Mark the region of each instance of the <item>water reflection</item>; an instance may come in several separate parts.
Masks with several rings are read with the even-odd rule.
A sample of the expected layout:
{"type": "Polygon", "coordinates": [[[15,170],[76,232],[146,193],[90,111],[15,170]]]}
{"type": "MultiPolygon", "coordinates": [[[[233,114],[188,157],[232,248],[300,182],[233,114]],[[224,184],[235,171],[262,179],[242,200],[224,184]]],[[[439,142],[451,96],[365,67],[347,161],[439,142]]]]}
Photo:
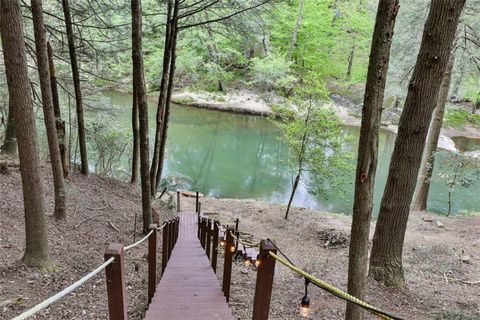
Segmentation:
{"type": "MultiPolygon", "coordinates": [[[[287,163],[288,155],[287,147],[278,139],[280,131],[269,121],[262,117],[240,115],[201,109],[174,106],[171,115],[167,148],[167,155],[164,175],[187,176],[193,187],[210,196],[225,198],[252,198],[275,203],[287,203],[292,183],[291,171],[287,163]]],[[[345,188],[345,197],[339,197],[334,194],[325,194],[314,196],[309,193],[304,183],[300,184],[293,205],[349,214],[352,208],[354,172],[352,171],[345,188]]],[[[388,167],[395,140],[395,135],[382,132],[379,139],[379,160],[376,181],[374,214],[378,213],[378,209],[388,173],[388,167]]],[[[467,190],[460,189],[454,193],[454,210],[480,211],[480,197],[476,196],[480,191],[480,183],[467,190]]],[[[108,93],[106,103],[120,107],[118,114],[119,120],[126,128],[130,127],[130,114],[131,96],[117,93],[108,93]]],[[[434,180],[432,184],[428,205],[430,210],[441,213],[446,213],[447,188],[434,180]]],[[[354,137],[345,143],[345,152],[357,153],[359,128],[345,127],[344,134],[354,137]]],[[[154,129],[155,103],[151,103],[150,113],[150,131],[154,129]]]]}

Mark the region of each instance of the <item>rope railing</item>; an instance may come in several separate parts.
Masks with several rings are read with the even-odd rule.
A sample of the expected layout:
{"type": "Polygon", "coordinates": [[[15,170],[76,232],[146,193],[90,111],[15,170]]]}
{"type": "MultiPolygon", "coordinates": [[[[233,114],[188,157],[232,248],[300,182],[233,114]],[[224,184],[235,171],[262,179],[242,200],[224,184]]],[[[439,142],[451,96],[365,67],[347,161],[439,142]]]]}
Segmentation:
{"type": "Polygon", "coordinates": [[[230,232],[234,240],[240,244],[246,247],[253,248],[260,247],[260,242],[256,244],[246,241],[242,240],[238,237],[232,232],[230,232]]]}
{"type": "MultiPolygon", "coordinates": [[[[228,301],[229,293],[229,284],[231,277],[231,260],[238,256],[233,252],[242,252],[238,248],[239,244],[243,246],[244,252],[243,259],[247,265],[253,264],[257,271],[257,286],[261,288],[257,298],[257,287],[254,300],[254,319],[268,319],[268,311],[270,303],[270,299],[269,295],[265,295],[265,286],[269,287],[270,292],[272,289],[273,272],[275,263],[266,258],[270,257],[300,275],[304,278],[306,287],[311,283],[337,297],[354,304],[383,319],[388,320],[403,320],[403,318],[381,310],[371,305],[324,281],[319,279],[296,266],[282,251],[272,240],[268,239],[263,240],[259,243],[255,243],[241,238],[238,229],[238,218],[234,230],[232,226],[225,226],[223,245],[225,248],[225,258],[224,277],[227,278],[223,285],[224,291],[228,301]],[[246,252],[246,248],[259,248],[259,253],[256,260],[252,260],[246,252]],[[259,307],[256,307],[257,303],[259,307]]],[[[309,306],[309,299],[307,296],[308,304],[309,306]]],[[[304,302],[302,298],[302,308],[304,302]]]]}
{"type": "Polygon", "coordinates": [[[150,237],[153,232],[157,230],[151,230],[146,236],[138,241],[137,242],[125,247],[125,251],[127,251],[138,246],[150,237]]]}
{"type": "Polygon", "coordinates": [[[110,291],[114,291],[118,293],[124,286],[124,267],[112,269],[113,273],[109,274],[110,266],[115,260],[120,265],[124,265],[124,259],[123,257],[125,252],[138,246],[149,239],[149,252],[148,265],[149,273],[148,294],[150,302],[155,291],[156,281],[156,262],[157,240],[156,232],[162,230],[168,226],[167,230],[164,233],[168,231],[168,248],[163,250],[172,250],[178,234],[178,219],[174,219],[164,223],[159,227],[153,224],[149,227],[150,231],[147,235],[138,241],[128,246],[124,247],[120,244],[110,244],[105,253],[105,262],[94,270],[73,284],[21,314],[12,320],[21,320],[26,319],[46,308],[55,302],[61,299],[84,284],[106,268],[107,276],[107,290],[109,297],[109,307],[110,319],[121,319],[124,314],[123,310],[127,307],[122,293],[122,300],[114,304],[115,308],[112,310],[110,304],[110,291]]]}
{"type": "Polygon", "coordinates": [[[378,309],[367,303],[345,292],[326,282],[321,280],[299,268],[294,265],[290,262],[285,259],[280,257],[276,254],[270,251],[268,254],[277,261],[307,279],[313,284],[342,299],[355,304],[376,315],[383,319],[390,320],[404,320],[399,317],[378,309]]]}
{"type": "Polygon", "coordinates": [[[26,319],[31,316],[44,309],[53,303],[61,299],[73,291],[81,286],[102,271],[115,260],[113,257],[106,261],[101,265],[91,272],[79,280],[68,287],[40,303],[35,306],[27,311],[14,318],[13,320],[21,320],[26,319]]]}

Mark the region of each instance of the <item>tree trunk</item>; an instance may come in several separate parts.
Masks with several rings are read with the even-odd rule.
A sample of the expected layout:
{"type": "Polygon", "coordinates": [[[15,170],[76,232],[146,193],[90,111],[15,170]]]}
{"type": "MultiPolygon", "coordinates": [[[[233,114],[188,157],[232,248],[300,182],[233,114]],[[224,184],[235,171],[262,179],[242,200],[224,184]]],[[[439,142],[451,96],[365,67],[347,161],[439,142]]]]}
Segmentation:
{"type": "Polygon", "coordinates": [[[430,125],[424,153],[417,184],[417,188],[411,210],[416,211],[425,211],[427,208],[427,203],[430,185],[430,181],[433,173],[434,163],[434,155],[436,151],[441,131],[446,104],[448,96],[455,56],[454,52],[453,50],[444,75],[433,117],[432,122],[430,125]]]}
{"type": "Polygon", "coordinates": [[[357,46],[353,45],[350,52],[349,56],[347,60],[348,61],[348,65],[346,75],[347,82],[351,80],[351,75],[353,64],[354,56],[356,47],[357,46]]]}
{"type": "MultiPolygon", "coordinates": [[[[378,5],[375,28],[373,33],[369,65],[364,97],[364,103],[362,114],[355,183],[355,190],[349,254],[348,285],[348,293],[360,299],[364,298],[366,285],[368,258],[369,233],[373,206],[374,187],[378,158],[378,137],[390,56],[390,51],[396,18],[399,8],[399,0],[381,0],[378,5]]],[[[362,309],[353,304],[347,303],[345,320],[359,320],[364,318],[362,309]]]]}
{"type": "Polygon", "coordinates": [[[165,105],[164,117],[162,123],[162,130],[158,168],[155,184],[156,188],[157,188],[160,182],[163,170],[166,146],[170,112],[171,98],[173,91],[174,76],[175,72],[176,64],[176,51],[177,37],[178,13],[180,2],[179,0],[175,0],[175,2],[172,17],[172,28],[171,32],[172,36],[171,58],[169,74],[169,79],[166,98],[165,105]]]}
{"type": "Polygon", "coordinates": [[[53,107],[54,113],[56,120],[56,127],[59,146],[62,165],[63,172],[63,176],[67,178],[69,171],[69,162],[67,156],[66,138],[65,125],[65,121],[62,121],[61,116],[58,88],[56,77],[55,67],[53,57],[53,50],[49,42],[47,42],[47,51],[48,55],[50,76],[50,80],[53,102],[53,107]]]}
{"type": "Polygon", "coordinates": [[[55,116],[54,114],[52,93],[50,81],[46,34],[43,16],[43,10],[41,0],[31,0],[31,6],[33,22],[35,42],[37,62],[41,90],[44,119],[45,124],[52,171],[54,185],[55,203],[54,215],[56,219],[66,219],[66,192],[64,182],[62,164],[60,153],[59,144],[57,136],[55,116]]]}
{"type": "Polygon", "coordinates": [[[132,22],[132,50],[133,72],[133,77],[135,85],[135,89],[138,101],[139,116],[140,162],[141,185],[142,193],[142,202],[143,232],[146,233],[152,221],[151,212],[150,184],[149,175],[149,150],[148,127],[148,108],[144,75],[144,71],[142,47],[142,9],[140,0],[131,0],[132,22]]]}
{"type": "MultiPolygon", "coordinates": [[[[287,207],[285,215],[285,218],[287,221],[289,213],[291,205],[293,201],[294,196],[296,191],[297,190],[300,179],[300,172],[296,177],[293,185],[292,190],[287,207]]],[[[301,171],[300,169],[299,171],[301,171]]]]}
{"type": "Polygon", "coordinates": [[[18,148],[21,171],[25,218],[26,249],[22,259],[27,264],[46,269],[51,266],[48,253],[47,228],[44,213],[44,204],[42,180],[40,174],[40,161],[38,155],[38,147],[35,122],[28,75],[26,51],[23,33],[22,16],[19,0],[1,0],[0,11],[0,26],[10,104],[15,123],[15,131],[18,141],[18,148]]]}
{"type": "Polygon", "coordinates": [[[156,193],[156,187],[157,173],[159,168],[160,146],[161,142],[162,128],[164,120],[164,115],[166,100],[166,93],[168,82],[171,57],[171,40],[172,38],[171,31],[173,0],[168,0],[167,7],[167,22],[166,26],[164,50],[163,61],[162,76],[160,86],[160,90],[157,108],[156,121],[156,128],[154,148],[152,162],[150,172],[150,178],[151,196],[154,197],[156,193]]]}
{"type": "Polygon", "coordinates": [[[138,112],[139,114],[138,102],[135,83],[133,83],[133,88],[132,111],[132,121],[133,143],[132,157],[131,180],[131,184],[137,184],[138,176],[138,165],[140,156],[140,152],[139,125],[138,112]]]}
{"type": "Polygon", "coordinates": [[[428,129],[437,100],[443,77],[448,62],[460,15],[466,0],[444,0],[442,1],[432,1],[429,14],[425,25],[420,49],[410,83],[403,112],[400,119],[399,128],[390,164],[389,172],[381,204],[373,241],[370,263],[370,277],[387,285],[404,287],[404,275],[402,263],[403,246],[410,208],[427,135],[428,129]]]}
{"type": "Polygon", "coordinates": [[[289,49],[287,57],[288,61],[292,61],[293,55],[293,51],[297,41],[298,36],[298,32],[301,26],[302,21],[302,17],[304,9],[304,0],[300,0],[300,5],[298,14],[295,26],[293,31],[289,49]]]}
{"type": "Polygon", "coordinates": [[[76,53],[73,29],[71,15],[70,11],[69,0],[62,0],[62,5],[64,14],[66,29],[68,44],[73,80],[75,94],[77,118],[78,132],[78,140],[80,148],[81,168],[81,174],[88,175],[89,171],[88,162],[84,119],[83,108],[83,103],[79,71],[76,53]]]}
{"type": "Polygon", "coordinates": [[[5,136],[3,144],[0,149],[1,153],[12,155],[15,155],[17,152],[17,142],[15,134],[14,116],[13,115],[11,104],[9,104],[9,112],[8,114],[6,127],[5,136]]]}

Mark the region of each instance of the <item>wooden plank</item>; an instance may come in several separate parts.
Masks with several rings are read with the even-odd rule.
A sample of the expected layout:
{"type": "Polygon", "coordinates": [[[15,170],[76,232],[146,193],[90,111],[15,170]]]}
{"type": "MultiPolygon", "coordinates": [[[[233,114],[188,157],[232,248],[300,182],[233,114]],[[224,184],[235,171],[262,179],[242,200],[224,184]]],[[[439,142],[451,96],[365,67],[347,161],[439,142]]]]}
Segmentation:
{"type": "Polygon", "coordinates": [[[210,262],[201,246],[197,236],[198,227],[197,222],[197,214],[181,212],[178,240],[172,253],[145,317],[148,320],[235,320],[223,295],[218,281],[215,275],[210,262]]]}

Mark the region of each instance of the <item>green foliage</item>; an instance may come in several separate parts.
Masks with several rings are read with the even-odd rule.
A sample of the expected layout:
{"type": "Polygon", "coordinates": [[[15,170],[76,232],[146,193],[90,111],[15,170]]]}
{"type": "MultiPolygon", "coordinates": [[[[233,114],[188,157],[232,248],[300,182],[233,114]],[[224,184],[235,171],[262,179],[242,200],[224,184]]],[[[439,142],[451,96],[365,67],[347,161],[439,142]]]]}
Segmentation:
{"type": "Polygon", "coordinates": [[[476,159],[469,157],[457,152],[441,151],[435,153],[435,162],[438,166],[439,172],[437,176],[448,188],[449,192],[449,209],[448,214],[450,214],[451,208],[451,194],[458,188],[469,188],[480,179],[480,162],[476,159]]]}
{"type": "Polygon", "coordinates": [[[447,109],[446,113],[444,117],[444,122],[446,126],[453,127],[461,127],[467,125],[467,124],[480,125],[480,114],[472,114],[464,109],[454,108],[450,108],[452,109],[447,109]]]}
{"type": "MultiPolygon", "coordinates": [[[[364,8],[357,4],[354,5],[349,1],[319,0],[317,1],[305,1],[305,6],[302,17],[302,22],[293,54],[294,68],[301,74],[310,71],[314,71],[323,79],[337,79],[341,81],[354,82],[363,81],[366,76],[368,61],[368,53],[370,40],[373,27],[373,20],[364,8]],[[348,57],[354,46],[354,62],[352,66],[352,72],[351,79],[345,79],[348,66],[348,57]]],[[[274,15],[271,36],[272,44],[284,54],[288,51],[299,8],[299,0],[278,5],[274,15]]]]}
{"type": "Polygon", "coordinates": [[[270,56],[263,58],[258,58],[256,57],[251,60],[250,75],[251,80],[250,85],[265,91],[270,91],[278,88],[287,89],[291,88],[297,79],[291,74],[290,69],[291,63],[286,61],[286,60],[283,56],[276,54],[271,54],[270,56]]]}
{"type": "Polygon", "coordinates": [[[327,189],[339,195],[343,193],[342,186],[348,174],[352,170],[351,155],[343,150],[342,146],[345,140],[342,134],[341,123],[334,111],[321,105],[321,101],[325,99],[325,92],[317,89],[323,86],[319,82],[307,81],[303,89],[290,101],[291,105],[279,113],[285,117],[274,120],[283,133],[282,139],[289,147],[290,154],[289,161],[291,169],[303,175],[307,173],[309,177],[308,190],[314,194],[325,195],[327,189]]]}
{"type": "Polygon", "coordinates": [[[127,129],[121,127],[114,119],[114,118],[106,113],[99,113],[95,118],[87,123],[87,140],[90,158],[94,160],[96,173],[105,175],[118,176],[118,172],[127,172],[126,168],[121,167],[121,161],[124,154],[131,141],[131,135],[127,129]]]}

